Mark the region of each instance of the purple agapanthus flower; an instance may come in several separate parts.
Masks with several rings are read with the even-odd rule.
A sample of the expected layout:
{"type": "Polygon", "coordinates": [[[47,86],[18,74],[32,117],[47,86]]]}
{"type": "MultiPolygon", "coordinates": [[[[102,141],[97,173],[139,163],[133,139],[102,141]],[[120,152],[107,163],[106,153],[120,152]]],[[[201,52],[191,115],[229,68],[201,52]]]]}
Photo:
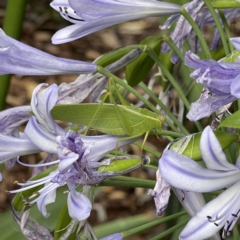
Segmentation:
{"type": "MultiPolygon", "coordinates": [[[[43,188],[29,198],[29,204],[37,203],[38,208],[46,218],[49,214],[46,209],[46,205],[55,201],[57,188],[67,184],[69,188],[68,199],[68,205],[69,215],[73,218],[79,221],[86,219],[89,215],[91,210],[91,201],[86,197],[91,193],[86,192],[87,196],[75,190],[76,186],[80,184],[87,185],[96,184],[108,177],[114,174],[111,172],[97,172],[98,166],[109,164],[112,160],[101,163],[98,161],[107,154],[115,149],[118,141],[121,137],[117,136],[104,135],[100,136],[80,136],[75,132],[71,130],[67,132],[58,125],[53,119],[50,112],[58,100],[58,87],[54,84],[43,90],[39,93],[40,88],[47,84],[40,84],[34,91],[32,96],[31,107],[34,116],[31,117],[25,129],[24,133],[31,142],[38,147],[39,151],[44,151],[48,153],[58,154],[59,160],[37,165],[44,166],[58,164],[58,168],[54,170],[47,176],[41,179],[24,183],[17,183],[25,188],[9,192],[12,193],[23,191],[41,185],[46,184],[43,188]],[[31,199],[37,196],[34,200],[31,199]]],[[[119,147],[125,146],[138,138],[119,142],[119,147]]],[[[24,165],[37,167],[34,165],[24,164],[20,163],[24,165]]]]}
{"type": "Polygon", "coordinates": [[[198,101],[192,104],[189,112],[186,116],[192,121],[196,121],[204,117],[208,117],[212,113],[222,107],[240,98],[239,80],[240,76],[240,64],[236,58],[236,62],[225,62],[210,60],[202,60],[196,55],[188,51],[185,56],[185,65],[196,70],[189,76],[197,80],[196,82],[203,85],[204,89],[198,101]]]}
{"type": "MultiPolygon", "coordinates": [[[[93,74],[81,75],[73,82],[69,83],[63,83],[59,86],[58,91],[58,99],[57,104],[71,104],[83,102],[88,96],[90,102],[96,102],[96,101],[104,89],[108,81],[108,78],[98,73],[93,74]]],[[[112,72],[116,71],[124,67],[135,59],[143,52],[139,49],[135,49],[130,52],[115,62],[114,62],[106,67],[105,68],[107,71],[112,72]]],[[[100,56],[95,62],[102,57],[100,56]]]]}
{"type": "Polygon", "coordinates": [[[53,37],[51,41],[55,44],[59,44],[72,41],[94,32],[125,21],[150,17],[155,17],[163,15],[178,13],[180,9],[180,6],[172,3],[161,2],[154,0],[150,0],[146,1],[142,0],[135,0],[131,1],[125,0],[107,0],[109,1],[101,0],[54,0],[51,4],[52,7],[61,14],[62,17],[71,22],[75,24],[58,31],[53,37]]]}
{"type": "MultiPolygon", "coordinates": [[[[171,32],[170,36],[175,43],[178,48],[182,51],[182,47],[183,43],[188,36],[189,36],[192,31],[192,27],[184,17],[179,14],[175,14],[169,18],[161,28],[163,30],[169,28],[173,22],[177,19],[178,19],[178,21],[175,28],[173,32],[171,32]]],[[[194,0],[184,5],[183,6],[193,19],[195,21],[201,8],[203,7],[204,3],[202,0],[194,0]]],[[[169,45],[165,42],[162,45],[161,52],[165,53],[169,52],[171,49],[169,45]]],[[[171,62],[176,63],[179,59],[179,57],[175,54],[177,53],[173,53],[171,57],[171,62]]]]}
{"type": "Polygon", "coordinates": [[[15,107],[0,112],[0,164],[8,160],[8,167],[12,167],[19,156],[36,153],[39,152],[39,148],[35,145],[28,139],[24,133],[19,131],[20,125],[28,121],[31,116],[30,114],[31,108],[30,106],[23,106],[19,107],[15,107]]]}
{"type": "Polygon", "coordinates": [[[154,190],[150,190],[149,189],[148,194],[154,197],[155,204],[157,211],[157,215],[161,216],[165,209],[167,208],[168,202],[170,195],[170,188],[171,188],[170,184],[165,181],[166,180],[162,178],[160,173],[158,170],[156,173],[156,184],[154,190]]]}
{"type": "Polygon", "coordinates": [[[209,238],[223,228],[222,237],[224,238],[230,235],[233,227],[240,215],[239,208],[240,210],[239,199],[240,193],[239,189],[240,185],[240,158],[238,158],[236,165],[231,164],[228,162],[219,142],[209,126],[203,131],[200,141],[200,149],[204,163],[205,163],[207,168],[202,168],[194,161],[171,150],[168,150],[164,152],[159,163],[159,169],[162,177],[172,186],[186,192],[188,191],[197,193],[208,192],[227,188],[224,192],[201,208],[192,218],[180,234],[180,239],[184,240],[193,239],[199,240],[209,238]]]}
{"type": "MultiPolygon", "coordinates": [[[[170,28],[174,21],[178,20],[176,26],[170,34],[170,36],[179,49],[182,51],[182,47],[185,40],[188,38],[192,51],[197,52],[199,49],[199,42],[197,40],[195,32],[192,27],[188,22],[181,14],[175,14],[168,18],[164,24],[161,28],[163,30],[170,28]]],[[[215,23],[210,12],[209,12],[208,8],[204,7],[204,2],[201,0],[194,0],[187,3],[183,6],[188,13],[189,13],[200,29],[204,32],[203,27],[210,25],[214,25],[215,23]]],[[[233,19],[240,17],[240,11],[238,7],[234,9],[223,9],[223,14],[224,12],[225,17],[229,22],[233,19]]],[[[219,42],[220,36],[216,28],[216,30],[213,35],[213,39],[212,40],[210,49],[214,51],[217,47],[219,42]]],[[[161,50],[164,54],[171,50],[170,46],[166,43],[163,43],[161,50]]],[[[175,52],[171,56],[171,60],[174,64],[178,62],[179,58],[175,52]]],[[[219,18],[221,23],[221,19],[219,16],[219,18]]]]}
{"type": "Polygon", "coordinates": [[[0,69],[0,75],[8,74],[31,75],[49,75],[68,74],[72,74],[91,73],[96,72],[97,68],[95,64],[74,60],[61,58],[57,57],[36,49],[20,42],[8,36],[0,28],[0,62],[1,60],[0,69]]]}

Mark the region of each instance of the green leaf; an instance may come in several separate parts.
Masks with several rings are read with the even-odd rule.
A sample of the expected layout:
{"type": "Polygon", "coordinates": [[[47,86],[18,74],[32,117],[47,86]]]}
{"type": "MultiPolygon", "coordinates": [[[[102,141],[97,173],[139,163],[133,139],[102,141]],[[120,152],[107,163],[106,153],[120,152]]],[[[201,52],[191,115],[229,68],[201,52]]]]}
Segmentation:
{"type": "MultiPolygon", "coordinates": [[[[186,137],[181,138],[177,141],[172,144],[170,148],[172,150],[173,150],[194,160],[200,160],[201,156],[199,144],[200,144],[201,133],[197,133],[195,134],[186,136],[186,137]]],[[[214,133],[219,141],[222,148],[225,149],[232,143],[238,140],[239,136],[236,134],[226,132],[218,131],[214,131],[214,133]]]]}
{"type": "Polygon", "coordinates": [[[97,59],[95,63],[96,64],[100,66],[105,67],[118,60],[127,54],[131,51],[140,47],[137,45],[130,45],[125,47],[121,47],[119,48],[114,50],[107,53],[106,53],[97,59]]]}
{"type": "MultiPolygon", "coordinates": [[[[54,240],[58,240],[68,229],[69,224],[71,223],[72,219],[69,215],[68,212],[68,208],[67,203],[62,209],[62,210],[58,218],[58,222],[57,222],[54,234],[54,240]]],[[[68,240],[75,240],[76,238],[76,233],[77,227],[74,232],[68,237],[68,240]]]]}
{"type": "Polygon", "coordinates": [[[240,110],[236,112],[235,113],[228,117],[220,123],[219,127],[223,127],[236,128],[240,128],[240,110]]]}
{"type": "MultiPolygon", "coordinates": [[[[172,72],[174,65],[171,61],[171,56],[173,52],[172,50],[165,54],[161,53],[160,53],[159,57],[161,61],[168,70],[170,72],[172,72]]],[[[161,77],[160,75],[159,78],[159,83],[162,87],[164,92],[165,91],[166,91],[170,83],[169,81],[166,81],[167,78],[163,72],[161,77]]]]}
{"type": "MultiPolygon", "coordinates": [[[[129,85],[133,87],[134,86],[135,86],[139,83],[146,77],[153,66],[154,65],[154,61],[152,59],[147,53],[143,52],[138,58],[126,67],[126,79],[129,85]]],[[[154,36],[150,36],[144,39],[140,44],[142,45],[146,45],[154,50],[157,55],[159,54],[160,50],[161,42],[163,39],[162,33],[158,35],[154,36]]]]}

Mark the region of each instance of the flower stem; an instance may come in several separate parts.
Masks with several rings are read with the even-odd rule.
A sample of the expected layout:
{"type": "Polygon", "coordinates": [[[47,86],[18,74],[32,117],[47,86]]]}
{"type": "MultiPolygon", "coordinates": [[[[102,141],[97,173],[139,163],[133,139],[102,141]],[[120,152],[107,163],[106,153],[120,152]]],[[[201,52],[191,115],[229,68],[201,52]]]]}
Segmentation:
{"type": "Polygon", "coordinates": [[[174,42],[171,37],[167,36],[166,37],[165,35],[164,40],[171,48],[178,56],[184,63],[184,56],[183,54],[179,49],[174,42]]]}
{"type": "MultiPolygon", "coordinates": [[[[166,76],[167,78],[170,82],[179,95],[179,96],[182,100],[184,104],[188,111],[190,107],[190,104],[182,90],[171,74],[168,70],[162,63],[161,61],[155,53],[151,48],[147,48],[147,50],[146,50],[148,53],[152,58],[158,65],[166,76]]],[[[198,122],[196,122],[196,125],[199,131],[202,131],[202,127],[200,123],[198,122]]]]}
{"type": "Polygon", "coordinates": [[[147,50],[146,50],[151,57],[157,64],[161,69],[166,76],[167,78],[170,82],[179,95],[179,96],[182,100],[184,103],[185,107],[189,110],[190,106],[190,104],[185,96],[185,95],[180,87],[171,74],[168,70],[163,64],[156,54],[155,53],[151,48],[147,48],[147,50]]]}
{"type": "Polygon", "coordinates": [[[228,23],[227,22],[224,14],[222,10],[222,9],[217,10],[219,11],[219,14],[222,20],[224,27],[226,35],[227,35],[228,43],[230,51],[231,52],[235,51],[234,50],[234,48],[230,40],[231,36],[231,35],[228,23]]]}
{"type": "Polygon", "coordinates": [[[211,59],[211,54],[208,46],[204,38],[202,33],[199,28],[195,22],[185,9],[184,7],[181,7],[180,13],[181,11],[181,13],[186,19],[192,27],[194,30],[199,40],[202,47],[202,51],[203,50],[205,54],[208,59],[211,59]]]}
{"type": "Polygon", "coordinates": [[[215,10],[211,4],[209,0],[203,0],[208,9],[212,16],[215,22],[215,23],[220,35],[224,49],[226,55],[228,55],[230,52],[223,29],[218,17],[215,11],[215,10]]]}
{"type": "Polygon", "coordinates": [[[178,229],[185,225],[189,220],[189,218],[188,218],[184,220],[183,220],[179,223],[177,224],[173,227],[172,227],[156,236],[150,239],[151,240],[158,240],[168,235],[178,229]]]}
{"type": "MultiPolygon", "coordinates": [[[[25,13],[25,11],[27,4],[27,0],[7,0],[7,5],[5,17],[3,25],[3,29],[7,35],[16,39],[20,38],[21,31],[25,13]]],[[[4,76],[0,76],[0,110],[3,110],[5,106],[5,99],[7,95],[10,83],[10,81],[11,75],[2,75],[4,76]]]]}
{"type": "Polygon", "coordinates": [[[129,237],[135,234],[147,229],[155,226],[166,222],[171,220],[182,216],[188,214],[184,211],[179,213],[178,213],[170,216],[161,218],[146,224],[140,226],[127,231],[125,231],[121,233],[124,237],[124,238],[129,237]]]}
{"type": "MultiPolygon", "coordinates": [[[[143,148],[143,150],[148,152],[149,153],[150,153],[155,156],[155,157],[160,158],[161,154],[159,151],[157,151],[150,147],[145,144],[143,148]]],[[[143,146],[142,145],[142,141],[137,141],[133,143],[135,145],[139,147],[143,146]]]]}

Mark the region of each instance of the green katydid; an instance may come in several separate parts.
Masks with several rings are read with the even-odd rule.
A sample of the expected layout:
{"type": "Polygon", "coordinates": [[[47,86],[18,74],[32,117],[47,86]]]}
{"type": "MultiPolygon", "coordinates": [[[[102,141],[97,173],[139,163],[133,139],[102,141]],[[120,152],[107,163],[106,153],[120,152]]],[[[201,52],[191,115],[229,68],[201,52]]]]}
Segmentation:
{"type": "Polygon", "coordinates": [[[54,119],[71,122],[77,124],[85,125],[102,132],[107,134],[116,135],[127,135],[130,137],[121,139],[118,141],[122,141],[131,138],[139,137],[145,134],[145,136],[141,150],[142,149],[149,133],[152,129],[161,130],[165,117],[152,112],[146,109],[139,108],[134,106],[126,106],[114,104],[109,104],[103,103],[99,104],[95,103],[82,103],[84,104],[66,105],[56,105],[51,112],[54,119]]]}
{"type": "Polygon", "coordinates": [[[109,77],[109,89],[113,88],[110,86],[114,86],[115,91],[119,99],[123,105],[117,105],[114,99],[111,91],[106,94],[103,101],[99,104],[95,103],[90,103],[71,105],[58,105],[53,108],[52,113],[53,118],[60,120],[71,122],[77,124],[88,126],[87,130],[90,128],[92,128],[107,134],[116,135],[127,135],[130,137],[125,137],[119,140],[116,145],[116,151],[118,147],[118,142],[130,139],[139,137],[145,134],[145,135],[141,149],[142,150],[147,138],[148,134],[152,129],[161,130],[165,117],[152,112],[148,110],[132,106],[123,98],[118,89],[112,77],[109,77]],[[109,104],[103,103],[109,95],[110,100],[114,104],[109,104]]]}

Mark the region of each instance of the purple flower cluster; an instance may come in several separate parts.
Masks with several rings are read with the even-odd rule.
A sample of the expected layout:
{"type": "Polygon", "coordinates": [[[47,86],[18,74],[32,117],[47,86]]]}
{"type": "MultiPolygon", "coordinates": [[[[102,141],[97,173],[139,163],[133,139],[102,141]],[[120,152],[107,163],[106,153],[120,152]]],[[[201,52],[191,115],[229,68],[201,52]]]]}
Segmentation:
{"type": "MultiPolygon", "coordinates": [[[[100,135],[102,136],[81,136],[72,130],[66,131],[56,124],[51,115],[51,110],[55,105],[58,100],[58,87],[54,84],[39,92],[40,88],[47,84],[41,84],[34,90],[30,107],[23,107],[21,116],[25,116],[22,120],[17,122],[18,115],[14,113],[20,108],[7,110],[6,117],[3,117],[3,124],[5,124],[5,129],[6,133],[2,134],[4,143],[10,138],[13,143],[13,139],[18,142],[13,151],[10,144],[6,145],[4,149],[0,154],[1,161],[3,161],[23,155],[44,151],[58,156],[58,160],[48,159],[48,162],[36,165],[26,165],[29,166],[46,166],[58,164],[58,168],[54,170],[47,176],[41,179],[34,181],[30,181],[18,184],[24,188],[18,190],[10,191],[10,193],[14,193],[26,190],[44,184],[46,185],[38,192],[39,196],[31,201],[37,194],[31,195],[29,204],[37,203],[39,211],[46,217],[50,214],[46,210],[46,205],[55,201],[57,188],[64,185],[68,185],[69,189],[68,200],[68,209],[71,217],[80,221],[85,219],[89,216],[91,209],[91,201],[83,194],[75,190],[78,184],[86,186],[96,184],[110,176],[114,176],[112,172],[97,172],[98,167],[105,165],[107,161],[103,163],[98,161],[107,154],[115,149],[120,136],[100,135]],[[16,128],[24,121],[28,121],[24,133],[20,133],[16,128]],[[31,110],[34,116],[30,116],[29,111],[31,110]],[[4,151],[11,151],[11,156],[4,151]],[[11,113],[14,117],[15,118],[11,118],[11,113]],[[11,124],[14,120],[15,125],[11,124]],[[10,131],[14,127],[14,131],[10,131]]],[[[132,139],[119,142],[119,147],[125,146],[137,139],[132,139]]]]}
{"type": "MultiPolygon", "coordinates": [[[[185,65],[191,68],[195,69],[190,76],[195,79],[197,83],[201,84],[204,88],[204,89],[198,101],[192,104],[189,112],[186,116],[192,121],[196,121],[200,119],[205,117],[209,117],[212,113],[224,106],[235,101],[240,98],[239,79],[240,81],[240,65],[238,57],[236,58],[235,62],[228,62],[209,60],[202,60],[196,55],[188,51],[185,56],[185,65]]],[[[239,38],[232,38],[231,41],[238,50],[240,49],[239,47],[240,43],[239,38]]]]}
{"type": "MultiPolygon", "coordinates": [[[[38,75],[81,74],[74,82],[57,85],[40,84],[34,89],[30,106],[15,107],[0,112],[0,163],[6,162],[11,167],[17,162],[22,165],[35,168],[34,172],[39,177],[18,184],[22,189],[8,191],[12,193],[19,193],[31,189],[32,194],[25,201],[31,207],[34,203],[45,218],[50,215],[46,206],[51,203],[55,202],[57,189],[65,185],[66,190],[68,211],[72,221],[60,239],[67,239],[73,231],[71,227],[75,228],[78,235],[81,231],[85,238],[97,239],[87,220],[91,212],[94,199],[94,186],[110,177],[129,172],[134,169],[120,161],[132,159],[130,155],[104,158],[118,147],[123,147],[139,139],[139,135],[130,137],[108,135],[92,136],[80,135],[77,131],[63,129],[53,118],[51,112],[57,104],[79,104],[87,99],[90,103],[99,101],[110,77],[115,79],[111,73],[126,66],[141,55],[141,63],[148,60],[141,54],[145,51],[161,66],[161,59],[157,62],[154,51],[149,51],[151,44],[137,48],[120,57],[123,51],[118,51],[111,63],[103,69],[95,64],[99,59],[92,63],[56,57],[22,43],[8,36],[0,28],[0,74],[38,75]],[[39,152],[46,152],[45,158],[38,164],[23,164],[18,157],[39,152]],[[19,131],[22,124],[26,125],[23,131],[19,131]],[[41,171],[46,175],[39,178],[41,171]],[[80,184],[83,190],[77,189],[80,184]],[[119,169],[114,169],[118,163],[119,169]],[[112,169],[107,172],[102,169],[112,169]]],[[[52,38],[54,45],[69,42],[110,26],[130,20],[171,15],[160,29],[169,29],[177,19],[175,30],[171,32],[170,37],[180,51],[185,53],[184,65],[194,70],[189,76],[204,87],[199,100],[191,105],[187,118],[192,121],[197,121],[217,111],[222,114],[229,105],[240,98],[240,61],[238,56],[232,61],[229,56],[218,61],[201,59],[196,53],[201,51],[195,31],[182,14],[187,11],[199,28],[200,34],[204,32],[204,27],[215,23],[203,0],[193,0],[181,7],[176,4],[153,0],[53,0],[50,5],[66,20],[73,24],[56,32],[52,38]],[[190,51],[184,51],[184,44],[187,37],[190,51]]],[[[240,156],[235,164],[229,163],[220,143],[208,125],[201,134],[199,148],[202,158],[202,165],[183,155],[167,147],[162,153],[156,175],[156,186],[147,193],[154,198],[158,216],[162,214],[167,207],[171,188],[191,218],[180,234],[179,239],[186,240],[199,240],[203,239],[220,240],[219,232],[222,228],[222,238],[229,236],[240,215],[239,199],[240,195],[240,156]],[[206,203],[202,193],[223,190],[216,198],[206,203]]],[[[13,205],[12,212],[24,235],[29,239],[52,237],[48,230],[31,221],[28,216],[29,211],[22,211],[20,218],[13,205]]],[[[239,16],[239,8],[225,9],[217,13],[220,23],[224,26],[224,18],[219,18],[222,12],[227,22],[239,16]]],[[[219,33],[214,33],[209,45],[210,50],[215,50],[219,45],[219,33]]],[[[122,233],[109,234],[101,240],[120,240],[127,236],[122,233]]],[[[233,54],[240,50],[240,38],[230,38],[228,44],[236,49],[233,54]]],[[[172,116],[173,124],[168,123],[172,129],[184,132],[185,128],[180,126],[172,116]]],[[[116,111],[117,116],[121,119],[122,128],[129,131],[126,118],[116,111]]],[[[161,53],[167,53],[172,49],[165,41],[161,46],[161,53]]],[[[174,51],[171,55],[171,62],[175,64],[180,60],[174,51]]],[[[159,69],[159,75],[164,79],[168,77],[167,70],[159,69]]],[[[146,91],[153,99],[161,105],[157,98],[146,91]]],[[[125,97],[120,97],[120,89],[116,94],[123,102],[125,97]]],[[[175,136],[173,132],[169,135],[164,131],[160,131],[163,135],[175,136]]],[[[114,101],[114,93],[108,98],[114,101]]],[[[145,70],[149,66],[140,66],[145,70]]],[[[138,111],[139,116],[145,113],[138,111]]],[[[114,87],[119,88],[114,82],[114,87]]],[[[148,126],[147,121],[142,121],[148,126]]]]}
{"type": "MultiPolygon", "coordinates": [[[[239,217],[239,206],[240,166],[240,158],[238,158],[236,165],[230,164],[225,155],[219,142],[209,126],[204,129],[201,136],[200,147],[202,158],[207,168],[203,168],[197,163],[189,158],[179,154],[171,150],[165,150],[159,162],[158,183],[164,181],[171,185],[176,195],[192,218],[180,234],[180,239],[205,239],[211,237],[214,239],[219,239],[216,234],[223,227],[222,237],[224,238],[230,235],[233,227],[239,217]],[[228,188],[206,205],[201,193],[228,188]]],[[[163,184],[161,188],[155,188],[156,196],[163,191],[169,191],[163,184]]],[[[166,200],[163,206],[157,206],[157,212],[161,211],[161,207],[165,208],[166,200]]],[[[166,193],[161,195],[164,199],[166,193]]]]}

